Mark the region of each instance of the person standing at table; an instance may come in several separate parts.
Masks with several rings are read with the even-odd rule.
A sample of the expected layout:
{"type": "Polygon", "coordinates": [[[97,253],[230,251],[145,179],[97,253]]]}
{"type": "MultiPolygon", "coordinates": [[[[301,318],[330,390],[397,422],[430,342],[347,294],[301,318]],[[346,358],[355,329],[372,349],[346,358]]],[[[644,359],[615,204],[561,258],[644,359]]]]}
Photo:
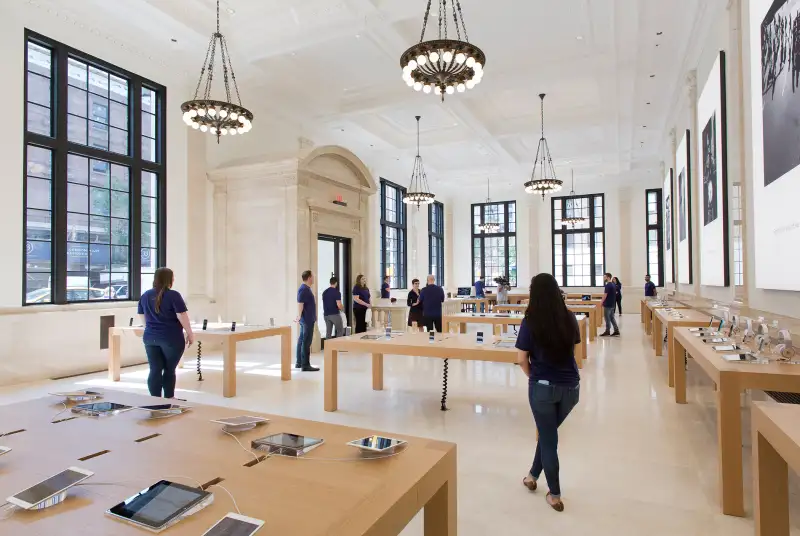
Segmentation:
{"type": "Polygon", "coordinates": [[[162,267],[157,269],[154,275],[153,287],[142,294],[138,304],[138,312],[145,327],[143,336],[143,340],[150,370],[147,382],[150,395],[155,397],[174,398],[176,379],[175,371],[187,345],[193,344],[194,336],[186,305],[180,293],[172,289],[175,274],[168,268],[162,267]]]}
{"type": "Polygon", "coordinates": [[[622,305],[621,307],[622,299],[622,285],[617,277],[612,277],[612,283],[614,283],[616,290],[616,305],[619,310],[619,314],[622,315],[622,305]]]}
{"type": "Polygon", "coordinates": [[[561,497],[558,450],[558,429],[579,401],[579,384],[580,378],[574,354],[575,345],[581,342],[580,331],[575,315],[569,311],[562,297],[558,284],[552,275],[542,273],[532,279],[528,306],[519,330],[516,344],[518,364],[529,379],[528,393],[529,401],[539,435],[532,466],[522,483],[531,491],[537,491],[540,474],[544,471],[549,490],[546,496],[547,503],[559,513],[565,509],[561,497]]]}
{"type": "Polygon", "coordinates": [[[648,273],[645,277],[645,297],[657,297],[658,294],[656,286],[651,280],[651,277],[648,273]]]}
{"type": "Polygon", "coordinates": [[[412,280],[412,289],[409,291],[407,299],[407,306],[409,307],[408,326],[411,327],[415,321],[418,327],[422,327],[424,323],[422,306],[420,302],[420,289],[419,287],[420,281],[416,278],[412,280]]]}
{"type": "Polygon", "coordinates": [[[335,276],[330,278],[330,287],[322,293],[323,311],[326,328],[326,339],[331,339],[334,327],[336,337],[341,337],[344,333],[344,329],[342,317],[343,306],[341,293],[338,288],[338,280],[335,276]]]}
{"type": "Polygon", "coordinates": [[[435,330],[442,333],[442,305],[445,299],[445,294],[442,288],[435,284],[435,275],[428,275],[426,287],[421,290],[419,301],[422,307],[423,313],[423,320],[425,325],[429,331],[435,330]]]}
{"type": "Polygon", "coordinates": [[[477,298],[485,298],[485,285],[482,279],[479,279],[474,282],[475,292],[476,299],[477,298]]]}
{"type": "Polygon", "coordinates": [[[353,302],[353,312],[355,319],[355,333],[362,333],[367,331],[366,316],[367,309],[371,308],[370,297],[370,292],[366,284],[366,277],[360,274],[356,277],[356,283],[352,290],[353,302]]]}
{"type": "Polygon", "coordinates": [[[620,336],[620,332],[615,319],[616,301],[616,287],[612,281],[612,273],[604,273],[604,280],[605,285],[604,292],[604,297],[602,303],[604,311],[604,317],[606,325],[605,331],[599,336],[620,336]],[[613,334],[611,330],[612,325],[614,329],[613,334]]]}
{"type": "Polygon", "coordinates": [[[386,275],[383,280],[381,288],[381,299],[390,299],[391,295],[390,294],[390,276],[386,275]]]}
{"type": "Polygon", "coordinates": [[[299,334],[297,343],[295,368],[299,368],[303,371],[319,371],[319,369],[310,365],[310,355],[317,316],[316,301],[311,287],[314,282],[314,278],[313,274],[309,269],[300,274],[303,282],[299,288],[297,293],[298,315],[295,321],[299,323],[299,334]]]}

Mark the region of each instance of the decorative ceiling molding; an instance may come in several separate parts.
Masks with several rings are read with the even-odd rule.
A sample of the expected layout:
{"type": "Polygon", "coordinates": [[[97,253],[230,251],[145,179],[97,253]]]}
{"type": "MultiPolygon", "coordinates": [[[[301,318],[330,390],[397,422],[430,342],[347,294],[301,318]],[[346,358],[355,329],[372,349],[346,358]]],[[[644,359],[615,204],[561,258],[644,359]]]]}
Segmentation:
{"type": "Polygon", "coordinates": [[[257,179],[255,180],[271,181],[285,183],[288,178],[291,183],[296,183],[298,171],[298,159],[293,158],[278,161],[266,162],[221,168],[207,172],[208,179],[213,183],[239,181],[257,179]]]}

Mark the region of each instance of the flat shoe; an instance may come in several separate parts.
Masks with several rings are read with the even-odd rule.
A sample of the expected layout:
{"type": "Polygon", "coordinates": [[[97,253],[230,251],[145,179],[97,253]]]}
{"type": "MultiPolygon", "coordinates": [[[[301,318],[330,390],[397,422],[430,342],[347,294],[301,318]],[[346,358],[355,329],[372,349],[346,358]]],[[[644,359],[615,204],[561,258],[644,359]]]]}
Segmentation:
{"type": "Polygon", "coordinates": [[[551,498],[551,493],[548,492],[546,496],[546,500],[549,505],[555,510],[558,512],[563,512],[564,510],[564,506],[563,502],[559,499],[557,503],[552,504],[549,500],[550,496],[551,498]]]}
{"type": "Polygon", "coordinates": [[[528,480],[529,477],[525,477],[522,482],[524,486],[528,488],[531,491],[536,491],[538,486],[536,480],[532,479],[528,480]]]}

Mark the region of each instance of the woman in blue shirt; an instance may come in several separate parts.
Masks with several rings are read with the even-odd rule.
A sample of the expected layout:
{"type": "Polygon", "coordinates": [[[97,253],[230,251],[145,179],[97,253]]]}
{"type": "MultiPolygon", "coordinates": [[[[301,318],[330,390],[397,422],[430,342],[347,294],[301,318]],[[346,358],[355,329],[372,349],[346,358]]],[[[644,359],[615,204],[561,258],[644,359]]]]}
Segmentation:
{"type": "Polygon", "coordinates": [[[356,283],[352,290],[353,302],[353,312],[355,319],[355,333],[362,333],[367,331],[366,318],[367,309],[371,308],[370,299],[370,292],[366,284],[366,278],[360,273],[356,279],[356,283]]]}
{"type": "Polygon", "coordinates": [[[616,289],[616,305],[619,310],[619,314],[622,315],[622,285],[620,281],[617,277],[613,277],[612,282],[616,289]]]}
{"type": "Polygon", "coordinates": [[[138,306],[138,313],[141,317],[145,327],[143,339],[150,368],[148,379],[148,388],[151,396],[167,398],[173,398],[176,381],[175,371],[186,347],[195,341],[186,305],[180,293],[171,289],[175,278],[171,269],[163,267],[157,269],[154,275],[153,287],[142,294],[138,306]]]}
{"type": "Polygon", "coordinates": [[[579,400],[579,375],[574,353],[574,346],[580,342],[580,332],[575,315],[567,309],[557,282],[551,274],[541,273],[531,280],[529,303],[519,330],[516,346],[518,350],[518,363],[529,379],[529,400],[539,435],[532,467],[522,483],[530,490],[535,492],[540,474],[544,471],[549,488],[546,500],[551,507],[560,512],[564,509],[559,480],[558,429],[579,400]]]}

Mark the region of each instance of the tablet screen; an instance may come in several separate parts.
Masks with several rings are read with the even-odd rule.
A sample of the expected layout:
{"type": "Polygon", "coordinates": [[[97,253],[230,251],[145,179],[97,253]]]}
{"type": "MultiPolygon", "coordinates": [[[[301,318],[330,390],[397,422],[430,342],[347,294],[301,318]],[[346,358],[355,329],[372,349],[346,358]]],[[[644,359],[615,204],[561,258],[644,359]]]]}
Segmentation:
{"type": "Polygon", "coordinates": [[[64,490],[89,477],[90,475],[68,469],[13,496],[19,500],[34,505],[64,490]]]}
{"type": "Polygon", "coordinates": [[[211,422],[214,422],[229,425],[241,425],[258,423],[262,422],[266,422],[269,420],[261,417],[245,416],[238,416],[236,417],[217,419],[211,422]]]}
{"type": "Polygon", "coordinates": [[[225,517],[205,533],[203,536],[250,536],[260,529],[260,525],[252,522],[241,519],[237,519],[232,517],[225,517]]]}
{"type": "Polygon", "coordinates": [[[101,403],[82,404],[75,407],[75,409],[86,410],[84,411],[101,412],[112,411],[125,409],[129,409],[131,407],[126,405],[110,402],[103,402],[101,403]]]}
{"type": "Polygon", "coordinates": [[[268,443],[284,447],[295,448],[307,448],[319,444],[322,440],[305,436],[283,433],[266,436],[262,441],[268,443]]]}
{"type": "Polygon", "coordinates": [[[111,508],[108,513],[154,528],[161,527],[210,494],[202,490],[162,480],[111,508]]]}
{"type": "Polygon", "coordinates": [[[377,450],[382,450],[392,448],[405,443],[404,441],[396,439],[377,436],[370,436],[350,442],[351,445],[377,450]]]}

